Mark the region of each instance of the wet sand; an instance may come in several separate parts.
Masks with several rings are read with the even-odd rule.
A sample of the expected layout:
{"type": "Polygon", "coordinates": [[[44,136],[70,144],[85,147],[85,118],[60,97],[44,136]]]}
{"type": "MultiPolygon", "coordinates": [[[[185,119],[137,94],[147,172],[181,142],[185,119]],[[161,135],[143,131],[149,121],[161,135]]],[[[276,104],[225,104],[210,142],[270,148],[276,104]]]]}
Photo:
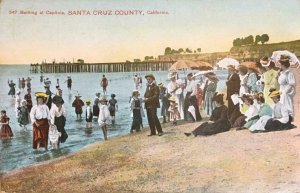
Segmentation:
{"type": "MultiPolygon", "coordinates": [[[[191,131],[201,123],[188,123],[177,126],[168,126],[164,128],[165,134],[160,137],[156,136],[148,137],[148,129],[143,132],[112,139],[108,141],[91,145],[78,152],[63,158],[8,173],[2,176],[0,190],[7,192],[193,192],[197,193],[204,192],[300,192],[300,133],[299,128],[300,118],[296,112],[295,123],[296,129],[283,131],[253,134],[246,130],[238,131],[231,131],[208,137],[186,137],[183,133],[191,131]]],[[[295,111],[299,113],[300,103],[300,94],[294,97],[295,111]]],[[[297,80],[300,80],[299,68],[294,71],[297,80]]],[[[300,92],[300,87],[298,83],[296,91],[300,92]]]]}

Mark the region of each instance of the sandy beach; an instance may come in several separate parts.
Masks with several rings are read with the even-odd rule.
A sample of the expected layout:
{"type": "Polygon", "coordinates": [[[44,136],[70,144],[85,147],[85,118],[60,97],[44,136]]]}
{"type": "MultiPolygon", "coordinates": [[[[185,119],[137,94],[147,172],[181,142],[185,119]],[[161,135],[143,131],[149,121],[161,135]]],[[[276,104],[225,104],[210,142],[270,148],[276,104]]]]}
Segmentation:
{"type": "MultiPolygon", "coordinates": [[[[295,123],[299,128],[283,131],[253,134],[246,130],[238,131],[231,131],[207,137],[186,137],[183,133],[191,131],[201,123],[188,123],[177,126],[168,125],[164,127],[164,135],[160,137],[156,136],[148,137],[149,131],[145,129],[142,133],[128,135],[93,144],[74,154],[41,164],[28,167],[5,174],[1,177],[0,191],[5,192],[193,192],[197,193],[202,192],[267,192],[300,192],[300,145],[299,116],[296,112],[295,123]]],[[[300,102],[298,94],[294,97],[295,111],[299,112],[300,102]]],[[[299,81],[299,69],[293,71],[299,81]]],[[[300,91],[299,83],[296,90],[300,91]]]]}

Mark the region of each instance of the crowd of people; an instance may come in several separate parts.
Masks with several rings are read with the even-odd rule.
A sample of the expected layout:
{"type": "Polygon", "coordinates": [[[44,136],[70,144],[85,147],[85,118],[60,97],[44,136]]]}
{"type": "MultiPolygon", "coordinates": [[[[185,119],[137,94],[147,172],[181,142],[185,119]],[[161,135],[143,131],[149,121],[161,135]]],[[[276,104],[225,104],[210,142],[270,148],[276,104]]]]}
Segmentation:
{"type": "MultiPolygon", "coordinates": [[[[161,108],[162,123],[171,122],[174,126],[181,120],[198,122],[202,120],[203,113],[210,116],[209,121],[202,123],[190,133],[185,133],[187,136],[211,135],[233,129],[238,130],[247,129],[252,132],[258,132],[288,129],[295,127],[292,123],[294,119],[293,98],[295,94],[296,81],[293,73],[290,69],[289,57],[282,55],[279,61],[280,68],[276,67],[274,62],[265,57],[260,60],[255,67],[237,66],[228,65],[228,75],[226,83],[226,89],[221,93],[216,92],[219,80],[215,72],[207,72],[199,76],[189,72],[182,80],[177,72],[171,72],[168,76],[169,81],[167,85],[157,82],[153,74],[145,75],[146,85],[144,96],[141,98],[142,78],[137,75],[133,76],[134,87],[130,100],[130,105],[132,121],[130,133],[139,132],[143,127],[144,107],[146,112],[150,130],[149,136],[162,136],[163,132],[161,124],[157,114],[157,109],[161,108]]],[[[53,148],[59,148],[60,143],[64,143],[68,137],[65,127],[67,114],[58,78],[55,93],[51,93],[51,81],[41,75],[41,81],[44,85],[45,91],[35,93],[37,104],[33,105],[31,90],[31,78],[26,79],[27,83],[27,93],[22,100],[19,91],[15,92],[15,85],[12,80],[8,81],[10,89],[8,94],[14,98],[16,116],[19,124],[24,130],[31,121],[33,129],[33,149],[48,148],[48,137],[53,148]]],[[[118,109],[118,102],[115,94],[111,94],[111,100],[107,98],[108,79],[103,75],[99,85],[103,88],[103,98],[98,91],[93,104],[90,99],[83,101],[79,92],[72,103],[78,120],[82,120],[82,114],[85,113],[86,128],[91,128],[93,120],[97,121],[103,132],[104,139],[107,140],[108,132],[108,125],[115,124],[115,116],[118,109]]],[[[1,110],[1,123],[0,138],[13,138],[13,133],[9,125],[9,119],[5,110],[1,110]]],[[[72,87],[72,80],[69,75],[66,81],[69,93],[72,87]]],[[[21,79],[21,90],[23,84],[21,79]]]]}

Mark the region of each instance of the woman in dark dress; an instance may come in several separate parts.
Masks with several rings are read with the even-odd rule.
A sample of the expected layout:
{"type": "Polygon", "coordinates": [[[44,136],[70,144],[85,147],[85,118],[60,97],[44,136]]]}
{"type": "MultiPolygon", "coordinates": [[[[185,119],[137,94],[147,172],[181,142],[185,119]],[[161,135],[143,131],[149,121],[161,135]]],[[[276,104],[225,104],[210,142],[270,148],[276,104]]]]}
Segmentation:
{"type": "Polygon", "coordinates": [[[209,135],[213,135],[218,133],[225,132],[230,130],[230,124],[227,117],[227,108],[224,104],[223,98],[223,94],[221,94],[215,93],[215,94],[212,100],[215,102],[216,107],[213,111],[209,121],[202,124],[198,127],[191,133],[185,133],[186,136],[190,136],[192,133],[196,138],[196,136],[201,135],[205,136],[209,135]]]}
{"type": "Polygon", "coordinates": [[[113,95],[112,93],[111,98],[109,101],[109,109],[112,122],[112,124],[115,124],[115,114],[118,108],[117,105],[117,100],[115,99],[116,95],[114,93],[113,95]]]}
{"type": "Polygon", "coordinates": [[[15,85],[17,84],[13,83],[12,79],[11,81],[8,81],[8,84],[10,88],[8,95],[11,95],[13,99],[14,97],[15,99],[15,85]]]}

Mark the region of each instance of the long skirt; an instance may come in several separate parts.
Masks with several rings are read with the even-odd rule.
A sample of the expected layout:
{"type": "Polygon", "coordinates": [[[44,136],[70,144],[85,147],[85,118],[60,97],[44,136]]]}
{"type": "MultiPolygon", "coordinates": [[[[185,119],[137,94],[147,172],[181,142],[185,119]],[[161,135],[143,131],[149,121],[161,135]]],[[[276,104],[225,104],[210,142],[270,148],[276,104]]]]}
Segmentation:
{"type": "Polygon", "coordinates": [[[8,125],[2,125],[1,129],[0,130],[0,138],[5,139],[12,137],[13,137],[13,133],[11,127],[8,125]]]}
{"type": "Polygon", "coordinates": [[[254,124],[250,126],[249,130],[253,132],[254,131],[265,131],[265,126],[268,121],[268,120],[272,118],[271,116],[266,115],[261,117],[254,123],[254,124]]]}
{"type": "Polygon", "coordinates": [[[37,149],[37,145],[39,141],[40,143],[40,147],[48,147],[48,137],[49,127],[48,120],[46,119],[35,120],[39,125],[38,127],[34,122],[33,127],[33,149],[37,149]]]}
{"type": "Polygon", "coordinates": [[[291,125],[292,118],[293,117],[289,116],[289,121],[286,123],[281,123],[281,122],[277,120],[271,119],[268,120],[265,126],[265,130],[268,131],[276,131],[289,129],[291,125]]]}
{"type": "Polygon", "coordinates": [[[228,121],[224,120],[225,121],[219,121],[214,123],[210,123],[206,122],[202,124],[198,127],[192,132],[195,136],[200,135],[206,136],[207,135],[212,135],[223,132],[229,131],[230,127],[230,123],[228,121]]]}
{"type": "Polygon", "coordinates": [[[140,131],[140,127],[142,124],[142,118],[141,114],[140,109],[133,109],[133,119],[131,127],[131,133],[134,129],[136,131],[140,131]]]}
{"type": "Polygon", "coordinates": [[[64,116],[59,116],[61,117],[55,117],[54,124],[56,125],[58,132],[61,132],[61,136],[59,138],[59,142],[64,143],[68,137],[67,131],[66,133],[64,126],[65,128],[65,124],[66,120],[64,116]]]}

